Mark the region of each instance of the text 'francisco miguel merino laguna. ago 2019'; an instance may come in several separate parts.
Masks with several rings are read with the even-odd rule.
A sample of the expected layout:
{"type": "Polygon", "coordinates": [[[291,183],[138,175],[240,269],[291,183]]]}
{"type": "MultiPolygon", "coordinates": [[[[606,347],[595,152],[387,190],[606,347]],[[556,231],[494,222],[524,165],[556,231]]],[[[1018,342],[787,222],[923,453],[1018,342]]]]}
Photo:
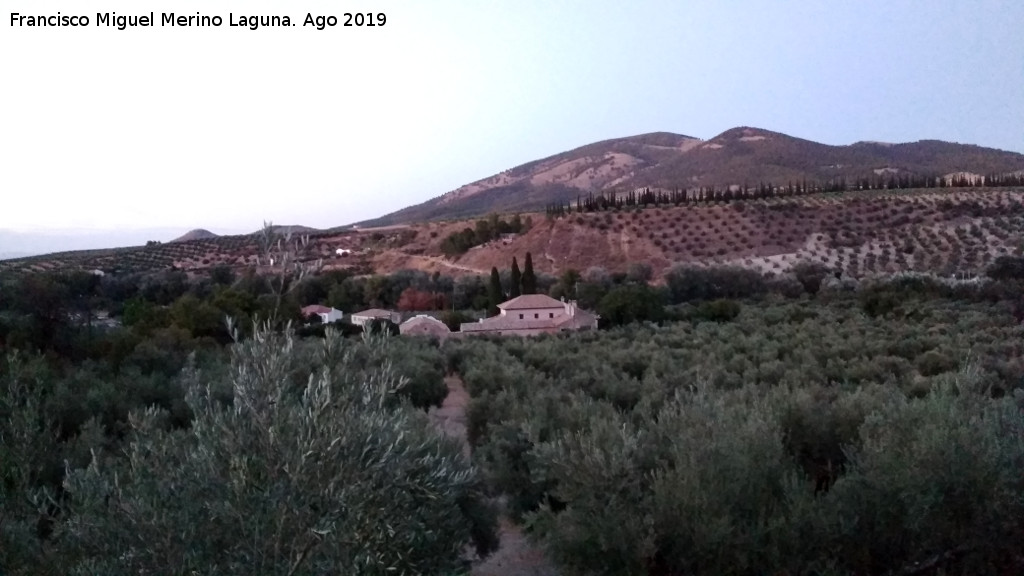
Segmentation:
{"type": "MultiPolygon", "coordinates": [[[[113,28],[120,30],[158,26],[165,27],[219,27],[223,26],[245,28],[252,30],[269,27],[289,27],[298,25],[298,19],[294,23],[290,16],[274,15],[237,15],[230,13],[225,17],[218,15],[204,15],[198,12],[193,15],[184,15],[173,13],[162,13],[158,18],[153,11],[147,14],[125,15],[114,12],[96,13],[95,20],[86,15],[69,15],[58,12],[50,15],[29,15],[18,13],[10,13],[10,22],[12,27],[86,27],[92,25],[113,28]]],[[[301,26],[313,27],[318,30],[336,26],[351,27],[374,27],[386,25],[386,17],[384,12],[345,13],[340,16],[306,14],[301,26]]]]}

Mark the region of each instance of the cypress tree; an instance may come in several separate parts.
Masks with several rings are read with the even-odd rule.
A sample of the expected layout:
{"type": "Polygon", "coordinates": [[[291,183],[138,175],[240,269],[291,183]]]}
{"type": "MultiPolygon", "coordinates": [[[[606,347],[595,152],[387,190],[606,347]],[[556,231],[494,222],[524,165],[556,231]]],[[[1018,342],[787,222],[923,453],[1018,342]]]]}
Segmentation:
{"type": "Polygon", "coordinates": [[[536,277],[533,268],[531,252],[527,252],[524,266],[524,270],[521,277],[521,290],[522,294],[536,294],[536,277]]]}
{"type": "Polygon", "coordinates": [[[492,267],[488,289],[488,299],[489,305],[488,314],[492,316],[499,313],[498,305],[503,301],[502,289],[500,279],[499,273],[496,267],[492,267]]]}
{"type": "Polygon", "coordinates": [[[509,295],[510,298],[518,297],[521,293],[521,275],[515,255],[513,259],[511,271],[511,283],[509,295]]]}

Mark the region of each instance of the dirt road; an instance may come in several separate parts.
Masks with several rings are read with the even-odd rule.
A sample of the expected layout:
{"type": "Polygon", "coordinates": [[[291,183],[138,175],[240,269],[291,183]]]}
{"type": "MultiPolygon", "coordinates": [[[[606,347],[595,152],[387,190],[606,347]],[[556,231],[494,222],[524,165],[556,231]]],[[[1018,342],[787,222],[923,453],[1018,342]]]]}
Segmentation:
{"type": "MultiPolygon", "coordinates": [[[[500,542],[499,549],[473,567],[472,576],[558,576],[558,572],[540,549],[533,545],[525,536],[519,527],[503,517],[500,520],[499,530],[500,542]]],[[[445,377],[449,392],[441,407],[431,409],[429,415],[433,423],[446,434],[461,441],[467,456],[471,452],[466,437],[466,420],[465,413],[470,397],[458,375],[445,377]]]]}

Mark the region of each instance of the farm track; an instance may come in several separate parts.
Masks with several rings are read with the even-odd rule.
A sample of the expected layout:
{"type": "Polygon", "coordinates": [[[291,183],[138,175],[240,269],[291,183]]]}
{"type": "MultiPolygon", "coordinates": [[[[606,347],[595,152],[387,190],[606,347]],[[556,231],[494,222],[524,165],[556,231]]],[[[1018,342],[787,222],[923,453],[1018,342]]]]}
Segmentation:
{"type": "MultiPolygon", "coordinates": [[[[531,543],[522,532],[521,528],[502,515],[499,524],[500,547],[488,557],[473,566],[471,576],[558,576],[558,572],[540,549],[531,543]]],[[[465,411],[470,398],[459,375],[450,375],[444,379],[449,391],[441,407],[430,409],[429,416],[432,422],[439,430],[460,442],[466,455],[470,456],[470,449],[466,435],[466,420],[465,411]]]]}
{"type": "Polygon", "coordinates": [[[414,255],[414,257],[433,263],[450,268],[478,274],[486,274],[490,272],[484,270],[450,262],[441,257],[421,255],[414,255]]]}

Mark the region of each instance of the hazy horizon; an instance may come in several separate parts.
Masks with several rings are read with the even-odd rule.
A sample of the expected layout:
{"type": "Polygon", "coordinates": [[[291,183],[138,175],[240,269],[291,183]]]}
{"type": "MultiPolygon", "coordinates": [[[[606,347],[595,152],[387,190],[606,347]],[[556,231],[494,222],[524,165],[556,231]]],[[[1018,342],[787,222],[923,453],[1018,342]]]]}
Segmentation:
{"type": "MultiPolygon", "coordinates": [[[[154,227],[122,230],[76,228],[68,229],[37,229],[33,230],[21,229],[0,229],[0,260],[27,257],[57,252],[141,246],[150,241],[168,242],[185,234],[188,230],[175,227],[171,228],[154,227]]],[[[247,231],[218,228],[210,231],[220,235],[244,234],[255,231],[258,225],[247,231]]]]}
{"type": "MultiPolygon", "coordinates": [[[[264,220],[326,228],[373,218],[426,200],[520,164],[601,140],[664,130],[707,139],[736,126],[752,126],[837,146],[862,141],[942,140],[1024,153],[1024,83],[1019,81],[1024,48],[1016,23],[1024,20],[1024,4],[998,0],[933,2],[925,9],[911,0],[870,0],[854,5],[784,5],[766,0],[736,3],[645,1],[629,4],[572,0],[555,5],[537,0],[480,4],[442,0],[426,5],[399,0],[376,2],[372,10],[388,14],[385,27],[312,30],[300,25],[305,12],[340,15],[345,8],[317,0],[300,9],[260,0],[237,6],[194,2],[174,5],[184,13],[289,14],[299,26],[277,29],[35,29],[14,27],[5,18],[0,50],[22,56],[7,63],[9,117],[0,138],[0,232],[0,254],[23,251],[10,234],[71,235],[74,228],[126,234],[131,231],[208,229],[219,234],[255,231],[264,220]]],[[[33,13],[149,13],[161,5],[123,0],[64,2],[33,5],[33,13]]]]}

